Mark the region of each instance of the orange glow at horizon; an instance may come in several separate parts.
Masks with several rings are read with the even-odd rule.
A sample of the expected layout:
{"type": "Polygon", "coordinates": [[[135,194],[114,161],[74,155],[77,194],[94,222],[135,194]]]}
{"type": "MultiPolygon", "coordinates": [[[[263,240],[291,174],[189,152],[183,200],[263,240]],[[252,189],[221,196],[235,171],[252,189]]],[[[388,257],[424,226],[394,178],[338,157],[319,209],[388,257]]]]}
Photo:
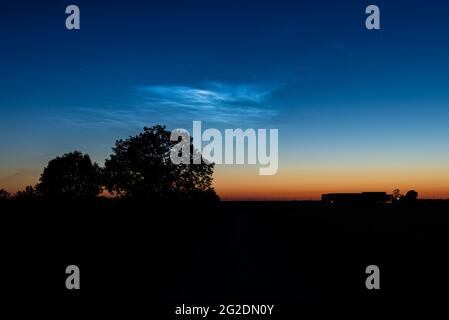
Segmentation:
{"type": "Polygon", "coordinates": [[[420,198],[438,199],[449,198],[449,168],[409,168],[393,169],[379,168],[371,170],[348,168],[344,169],[338,168],[319,170],[312,170],[288,168],[283,170],[279,170],[278,174],[273,176],[258,176],[258,170],[248,170],[217,167],[214,177],[214,186],[217,192],[223,200],[320,200],[322,193],[345,192],[381,191],[390,193],[397,188],[403,193],[412,190],[418,191],[420,198]]]}
{"type": "MultiPolygon", "coordinates": [[[[390,194],[393,189],[399,188],[403,194],[412,189],[418,191],[420,198],[449,199],[449,167],[438,166],[382,167],[375,168],[353,167],[305,167],[301,168],[289,167],[280,167],[278,173],[272,176],[259,176],[258,166],[234,166],[216,165],[213,184],[216,191],[223,200],[319,200],[322,193],[341,192],[384,191],[390,194]]],[[[2,178],[0,178],[0,187],[12,193],[22,190],[28,185],[35,185],[38,181],[41,171],[40,167],[26,172],[7,174],[2,172],[2,178]]]]}

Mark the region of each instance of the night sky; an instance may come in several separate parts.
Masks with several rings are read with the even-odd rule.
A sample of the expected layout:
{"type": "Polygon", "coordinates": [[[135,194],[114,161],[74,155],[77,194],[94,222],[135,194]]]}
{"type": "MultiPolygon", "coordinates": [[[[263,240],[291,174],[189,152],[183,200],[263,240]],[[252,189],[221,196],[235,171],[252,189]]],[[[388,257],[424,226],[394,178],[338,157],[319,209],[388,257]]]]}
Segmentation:
{"type": "Polygon", "coordinates": [[[75,150],[87,153],[100,164],[108,157],[115,140],[137,134],[145,126],[164,124],[170,129],[179,127],[191,130],[193,120],[202,120],[204,128],[279,128],[279,172],[273,176],[258,176],[258,165],[217,166],[214,185],[219,195],[226,199],[317,199],[324,192],[388,191],[416,189],[423,198],[449,197],[449,3],[440,0],[404,1],[229,1],[37,1],[7,0],[0,3],[0,186],[14,192],[29,184],[34,185],[47,162],[58,155],[75,150]],[[71,4],[79,5],[81,13],[81,30],[65,29],[65,7],[71,4]],[[381,30],[367,30],[365,9],[368,4],[377,4],[381,11],[381,30]]]}

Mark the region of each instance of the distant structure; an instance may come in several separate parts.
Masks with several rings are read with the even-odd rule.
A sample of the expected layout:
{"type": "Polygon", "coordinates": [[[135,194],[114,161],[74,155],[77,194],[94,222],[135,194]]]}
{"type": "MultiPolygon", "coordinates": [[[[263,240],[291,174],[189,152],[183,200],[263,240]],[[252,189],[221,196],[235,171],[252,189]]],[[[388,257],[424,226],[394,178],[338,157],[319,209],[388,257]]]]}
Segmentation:
{"type": "Polygon", "coordinates": [[[324,203],[335,204],[383,204],[388,202],[392,200],[392,196],[387,194],[386,192],[364,192],[360,193],[330,193],[322,195],[322,200],[324,203]]]}

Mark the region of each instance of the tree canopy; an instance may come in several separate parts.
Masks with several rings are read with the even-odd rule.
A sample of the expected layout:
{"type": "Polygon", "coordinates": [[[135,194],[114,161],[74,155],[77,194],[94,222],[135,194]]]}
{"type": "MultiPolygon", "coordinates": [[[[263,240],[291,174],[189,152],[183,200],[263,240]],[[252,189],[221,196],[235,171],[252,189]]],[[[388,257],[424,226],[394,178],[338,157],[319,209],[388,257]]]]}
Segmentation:
{"type": "Polygon", "coordinates": [[[101,172],[99,167],[96,163],[92,163],[91,159],[87,154],[85,155],[78,151],[65,154],[50,161],[44,170],[36,187],[36,191],[43,196],[55,198],[67,198],[88,199],[96,197],[101,191],[101,172]]]}
{"type": "MultiPolygon", "coordinates": [[[[198,164],[174,164],[170,158],[170,153],[174,145],[179,142],[170,140],[171,133],[163,126],[158,125],[150,128],[145,127],[142,133],[124,140],[118,140],[109,159],[105,160],[104,177],[105,185],[109,192],[133,198],[148,198],[157,200],[170,199],[193,199],[204,196],[218,198],[211,185],[214,165],[203,160],[198,164]]],[[[201,157],[190,143],[190,158],[201,157]]]]}

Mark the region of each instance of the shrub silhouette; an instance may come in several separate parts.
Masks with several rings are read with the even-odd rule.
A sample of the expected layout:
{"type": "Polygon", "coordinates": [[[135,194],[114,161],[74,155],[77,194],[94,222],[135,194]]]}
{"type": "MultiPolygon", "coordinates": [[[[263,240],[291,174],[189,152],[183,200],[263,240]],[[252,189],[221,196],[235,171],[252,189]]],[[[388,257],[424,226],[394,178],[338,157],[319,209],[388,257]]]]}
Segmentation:
{"type": "MultiPolygon", "coordinates": [[[[104,183],[109,192],[131,198],[160,200],[167,199],[219,199],[211,185],[214,165],[203,161],[199,164],[173,164],[170,158],[170,151],[177,142],[170,141],[170,132],[163,126],[158,125],[150,128],[145,127],[142,133],[124,140],[118,140],[109,159],[105,160],[104,177],[104,183]]],[[[201,157],[190,143],[190,159],[201,157]]]]}
{"type": "MultiPolygon", "coordinates": [[[[92,163],[89,155],[83,155],[81,152],[75,151],[70,153],[65,154],[50,161],[40,177],[40,182],[36,187],[36,191],[41,195],[45,197],[56,198],[66,198],[89,199],[96,197],[101,191],[101,173],[100,169],[96,163],[92,163]]],[[[34,190],[30,189],[28,193],[34,190]]]]}
{"type": "Polygon", "coordinates": [[[36,199],[39,195],[39,194],[36,189],[32,186],[26,186],[25,190],[19,191],[15,194],[14,198],[20,200],[29,200],[36,199]]]}

